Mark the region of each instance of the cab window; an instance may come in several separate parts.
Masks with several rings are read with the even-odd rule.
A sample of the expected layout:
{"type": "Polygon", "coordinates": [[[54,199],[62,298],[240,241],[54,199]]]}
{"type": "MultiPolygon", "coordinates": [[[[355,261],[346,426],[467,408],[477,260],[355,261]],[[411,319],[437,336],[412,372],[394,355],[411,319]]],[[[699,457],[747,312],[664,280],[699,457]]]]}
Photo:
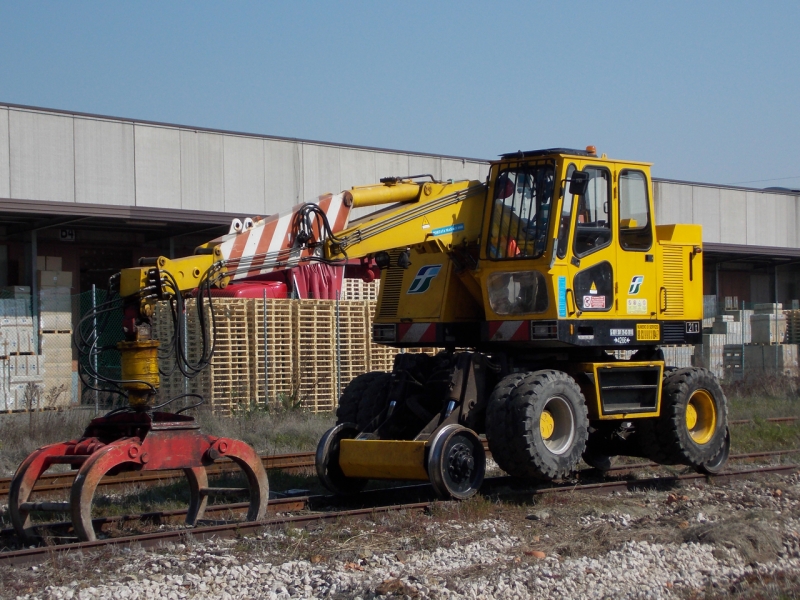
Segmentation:
{"type": "Polygon", "coordinates": [[[651,248],[653,240],[648,197],[646,176],[643,172],[634,170],[622,170],[619,177],[619,234],[620,246],[626,250],[647,250],[651,248]]]}
{"type": "Polygon", "coordinates": [[[552,164],[527,165],[501,170],[495,182],[487,252],[489,257],[495,259],[534,258],[541,256],[545,251],[554,184],[554,168],[552,164]]]}
{"type": "Polygon", "coordinates": [[[612,236],[610,212],[611,180],[609,171],[603,168],[587,166],[583,170],[589,174],[589,182],[586,194],[580,197],[577,204],[577,211],[574,242],[574,252],[577,257],[585,256],[610,244],[612,236]]]}
{"type": "Polygon", "coordinates": [[[569,191],[569,182],[576,169],[575,164],[570,164],[567,170],[566,183],[564,190],[557,240],[557,254],[558,258],[565,258],[567,251],[571,221],[573,198],[569,191]]]}

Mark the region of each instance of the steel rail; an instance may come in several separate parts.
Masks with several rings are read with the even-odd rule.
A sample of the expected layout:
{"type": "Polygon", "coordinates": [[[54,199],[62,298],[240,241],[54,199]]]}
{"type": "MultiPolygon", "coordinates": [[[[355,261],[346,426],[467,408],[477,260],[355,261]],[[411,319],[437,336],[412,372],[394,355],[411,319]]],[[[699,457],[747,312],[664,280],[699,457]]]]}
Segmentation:
{"type": "MultiPolygon", "coordinates": [[[[135,472],[127,472],[112,476],[104,477],[98,485],[103,486],[116,486],[155,482],[184,478],[184,472],[177,470],[160,471],[143,473],[135,472]]],[[[278,470],[312,468],[315,466],[314,460],[315,452],[300,452],[294,453],[271,455],[263,455],[261,458],[266,470],[278,470]]],[[[57,491],[71,487],[75,474],[74,472],[46,473],[40,478],[34,488],[35,492],[57,491]]],[[[208,476],[216,476],[228,473],[236,473],[239,469],[232,462],[221,462],[207,468],[208,476]]],[[[0,499],[8,495],[11,478],[0,478],[0,499]]],[[[786,423],[798,421],[799,417],[775,417],[762,420],[771,423],[786,423]]],[[[734,420],[729,422],[730,425],[754,424],[754,420],[734,420]]],[[[488,445],[484,440],[484,448],[488,451],[488,445]]]]}
{"type": "MultiPolygon", "coordinates": [[[[408,510],[427,510],[437,501],[424,501],[300,515],[281,516],[254,522],[240,522],[113,538],[88,542],[71,543],[58,546],[45,546],[0,553],[0,566],[15,566],[42,562],[57,555],[90,551],[115,546],[152,548],[165,543],[173,543],[185,540],[204,540],[214,538],[230,538],[257,531],[262,528],[273,526],[295,525],[299,526],[351,517],[367,517],[390,512],[408,510]]],[[[626,480],[588,484],[557,485],[526,490],[514,490],[500,494],[504,497],[522,497],[551,494],[576,493],[605,494],[620,491],[629,491],[668,486],[672,487],[696,481],[707,480],[708,476],[700,474],[688,474],[637,480],[626,480]]],[[[726,472],[713,477],[713,481],[727,481],[741,477],[792,472],[798,469],[800,465],[793,464],[726,472]]],[[[499,477],[486,480],[485,485],[490,488],[505,483],[509,477],[499,477]]],[[[423,484],[415,487],[429,487],[423,484]]],[[[229,511],[233,504],[226,507],[229,511]]],[[[304,498],[295,498],[299,502],[304,498]]]]}

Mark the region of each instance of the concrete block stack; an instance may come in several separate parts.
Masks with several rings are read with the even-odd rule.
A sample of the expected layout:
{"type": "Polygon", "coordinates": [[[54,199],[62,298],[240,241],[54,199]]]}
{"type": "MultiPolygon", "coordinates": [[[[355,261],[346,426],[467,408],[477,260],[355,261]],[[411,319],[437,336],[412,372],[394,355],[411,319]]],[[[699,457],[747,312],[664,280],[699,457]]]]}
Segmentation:
{"type": "Polygon", "coordinates": [[[726,339],[726,344],[731,345],[737,344],[740,345],[743,343],[743,330],[741,321],[736,321],[734,315],[728,314],[723,314],[716,316],[712,326],[712,333],[725,335],[726,339]]]}
{"type": "Polygon", "coordinates": [[[723,377],[725,372],[724,361],[724,356],[727,334],[703,334],[703,344],[695,346],[692,362],[693,366],[706,368],[713,372],[718,377],[723,377]]]}
{"type": "Polygon", "coordinates": [[[754,344],[780,344],[784,342],[787,334],[787,320],[783,312],[781,304],[766,303],[764,304],[755,304],[754,314],[750,317],[751,329],[751,342],[754,344]]]}
{"type": "Polygon", "coordinates": [[[49,406],[67,406],[73,402],[77,402],[77,364],[73,360],[72,342],[73,318],[72,273],[63,270],[61,257],[39,256],[37,260],[37,278],[39,286],[38,296],[40,317],[38,331],[41,342],[41,351],[44,366],[43,379],[44,396],[49,406]]]}
{"type": "Polygon", "coordinates": [[[775,344],[771,345],[751,345],[745,346],[745,365],[748,371],[762,371],[769,374],[796,376],[800,372],[798,361],[798,345],[792,344],[775,344]]]}
{"type": "Polygon", "coordinates": [[[751,343],[751,328],[750,319],[754,312],[753,310],[725,310],[723,314],[729,316],[733,316],[733,321],[740,324],[742,335],[742,341],[738,343],[745,343],[743,344],[751,343]]]}
{"type": "Polygon", "coordinates": [[[36,398],[41,389],[42,379],[42,370],[40,359],[36,354],[37,349],[35,320],[32,316],[31,307],[31,289],[25,286],[4,287],[0,301],[0,410],[23,410],[37,404],[36,398]]]}
{"type": "Polygon", "coordinates": [[[666,366],[681,368],[687,368],[692,366],[692,358],[695,350],[694,346],[688,345],[676,345],[674,346],[662,346],[661,349],[663,351],[665,360],[666,366]]]}

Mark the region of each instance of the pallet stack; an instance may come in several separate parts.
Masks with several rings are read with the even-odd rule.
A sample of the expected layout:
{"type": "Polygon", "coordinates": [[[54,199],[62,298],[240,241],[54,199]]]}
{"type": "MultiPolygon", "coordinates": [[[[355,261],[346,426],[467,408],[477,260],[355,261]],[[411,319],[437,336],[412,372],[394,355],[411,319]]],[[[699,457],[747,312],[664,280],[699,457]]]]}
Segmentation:
{"type": "Polygon", "coordinates": [[[796,344],[800,343],[800,310],[793,309],[789,310],[783,311],[786,319],[787,331],[786,335],[787,337],[787,343],[792,344],[796,344]]]}
{"type": "Polygon", "coordinates": [[[368,302],[359,300],[340,301],[337,324],[339,331],[339,345],[337,349],[339,357],[339,365],[337,370],[338,386],[335,397],[339,396],[349,382],[357,376],[370,371],[369,350],[371,331],[367,318],[367,308],[368,302]]]}
{"type": "Polygon", "coordinates": [[[346,301],[377,301],[380,287],[380,280],[375,280],[369,283],[357,278],[345,278],[343,281],[342,290],[340,299],[346,301]]]}
{"type": "Polygon", "coordinates": [[[336,359],[335,302],[323,300],[300,300],[294,304],[295,311],[294,315],[296,336],[295,341],[295,357],[298,373],[298,396],[304,407],[314,412],[329,411],[335,408],[337,400],[335,387],[336,383],[336,359]]]}
{"type": "Polygon", "coordinates": [[[267,299],[266,302],[259,300],[252,300],[252,334],[253,346],[252,367],[254,387],[254,399],[258,405],[277,403],[293,399],[297,390],[297,376],[294,366],[295,329],[294,325],[293,306],[295,301],[280,299],[267,299]]]}

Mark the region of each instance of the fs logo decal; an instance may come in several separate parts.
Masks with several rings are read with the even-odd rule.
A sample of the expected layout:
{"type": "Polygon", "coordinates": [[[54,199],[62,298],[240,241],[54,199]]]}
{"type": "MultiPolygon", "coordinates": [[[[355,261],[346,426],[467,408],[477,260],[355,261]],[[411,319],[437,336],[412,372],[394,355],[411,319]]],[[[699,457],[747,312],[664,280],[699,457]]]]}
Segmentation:
{"type": "Polygon", "coordinates": [[[409,288],[407,292],[409,294],[420,294],[425,292],[429,289],[432,279],[437,276],[441,269],[442,265],[438,264],[439,265],[426,265],[420,268],[409,288]]]}
{"type": "Polygon", "coordinates": [[[636,275],[632,277],[628,293],[630,295],[635,295],[639,293],[642,284],[644,280],[644,276],[640,275],[636,275]]]}

